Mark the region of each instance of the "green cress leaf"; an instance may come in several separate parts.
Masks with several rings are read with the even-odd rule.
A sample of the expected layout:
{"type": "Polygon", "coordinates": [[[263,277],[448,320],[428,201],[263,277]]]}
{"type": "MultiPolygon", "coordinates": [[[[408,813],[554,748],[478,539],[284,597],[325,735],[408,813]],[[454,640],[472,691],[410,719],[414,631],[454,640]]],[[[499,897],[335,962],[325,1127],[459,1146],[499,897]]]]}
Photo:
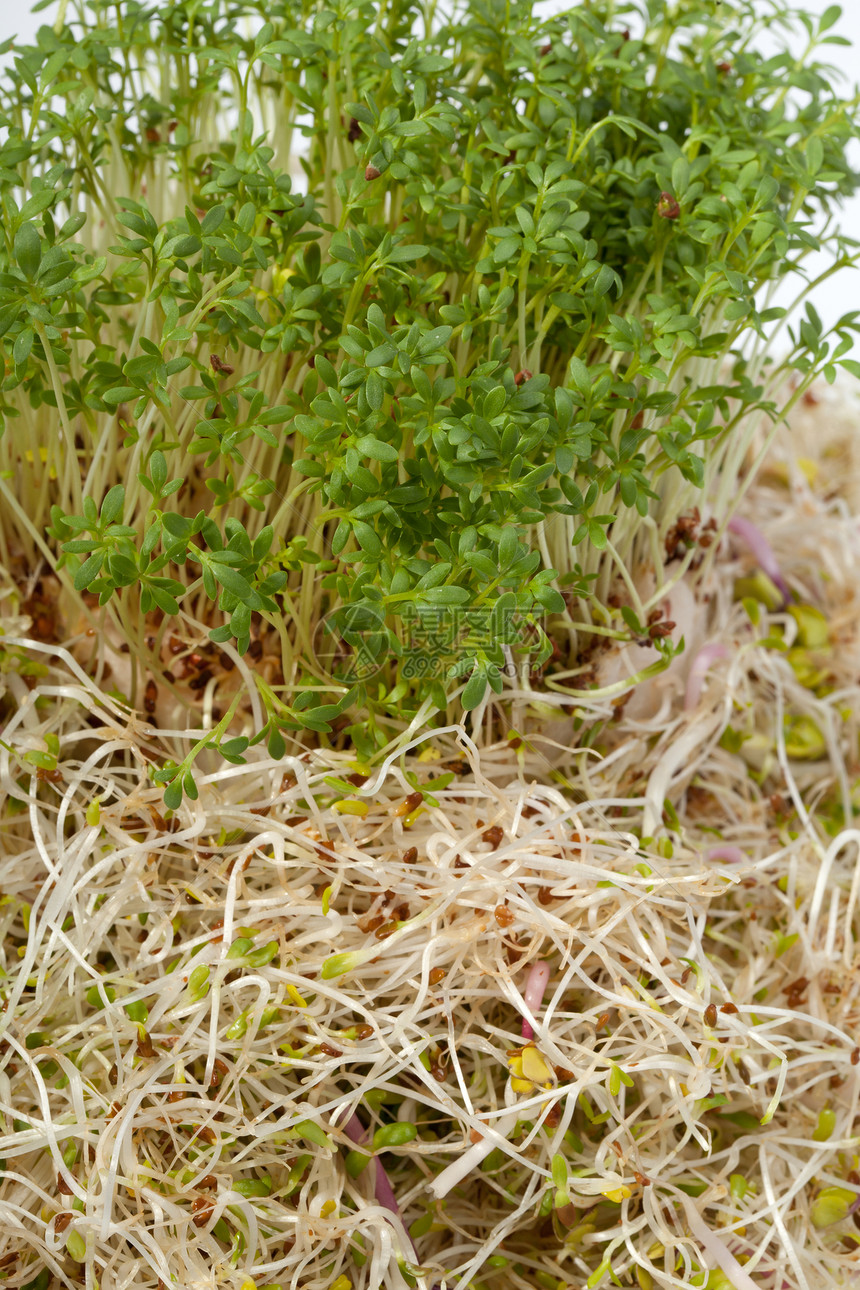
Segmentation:
{"type": "Polygon", "coordinates": [[[13,250],[14,259],[24,276],[31,281],[35,280],[42,259],[42,246],[41,239],[34,224],[28,221],[21,225],[14,237],[13,250]]]}
{"type": "MultiPolygon", "coordinates": [[[[0,251],[0,423],[25,444],[31,423],[73,444],[76,464],[42,486],[42,462],[10,458],[30,510],[7,517],[15,548],[43,536],[75,594],[94,596],[136,651],[150,634],[144,614],[177,615],[186,591],[214,641],[251,658],[257,638],[281,642],[284,689],[262,693],[262,739],[279,749],[286,733],[346,719],[351,737],[377,747],[382,723],[408,724],[423,705],[479,707],[489,687],[504,701],[501,643],[452,632],[432,676],[409,672],[415,619],[489,615],[513,593],[519,620],[541,628],[502,642],[534,669],[573,637],[553,616],[607,613],[594,592],[637,558],[644,520],[666,533],[719,475],[719,498],[731,499],[738,440],[762,414],[778,420],[783,404],[757,385],[744,355],[778,316],[760,298],[820,241],[820,229],[859,182],[845,152],[858,127],[857,106],[839,93],[815,49],[838,20],[835,5],[808,26],[811,44],[802,58],[757,53],[754,5],[649,0],[635,34],[611,0],[573,4],[558,18],[466,0],[404,41],[400,21],[373,0],[345,19],[332,46],[320,11],[275,0],[256,39],[239,33],[243,6],[178,42],[174,15],[119,0],[108,37],[96,9],[63,18],[1,74],[0,188],[9,231],[0,251]],[[375,631],[349,645],[379,664],[373,682],[322,690],[314,643],[329,613],[364,613],[375,631]],[[289,158],[302,135],[307,192],[298,191],[289,158]],[[218,124],[204,107],[221,73],[218,124]],[[111,156],[111,193],[101,161],[111,156]]],[[[794,328],[794,351],[768,375],[769,390],[860,368],[848,354],[859,320],[851,313],[830,331],[810,309],[794,328]]],[[[167,786],[171,810],[195,790],[191,759],[167,786]]],[[[857,248],[837,231],[831,234],[840,263],[851,264],[857,248]]],[[[778,45],[789,4],[773,0],[770,26],[778,45]]],[[[244,756],[223,730],[212,738],[227,760],[244,756]]],[[[188,688],[189,716],[201,698],[188,688]]]]}

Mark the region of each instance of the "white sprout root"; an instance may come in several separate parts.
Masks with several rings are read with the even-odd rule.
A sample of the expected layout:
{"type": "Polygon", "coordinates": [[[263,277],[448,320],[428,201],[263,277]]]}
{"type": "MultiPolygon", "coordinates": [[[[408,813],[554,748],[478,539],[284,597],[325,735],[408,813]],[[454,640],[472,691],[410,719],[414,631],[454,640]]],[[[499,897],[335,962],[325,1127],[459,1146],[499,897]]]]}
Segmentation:
{"type": "Polygon", "coordinates": [[[537,740],[478,749],[462,730],[428,731],[363,783],[347,753],[322,752],[200,773],[200,796],[167,821],[147,766],[175,754],[178,734],[157,732],[101,691],[69,654],[31,640],[9,594],[2,646],[5,727],[0,755],[2,977],[0,1025],[0,1267],[12,1285],[289,1287],[293,1290],[472,1287],[684,1286],[814,1290],[857,1284],[860,1246],[851,1208],[860,1193],[857,1129],[860,1098],[860,832],[852,821],[859,806],[860,612],[855,591],[859,528],[839,498],[786,492],[780,480],[751,489],[746,510],[767,537],[795,599],[787,608],[751,613],[731,596],[734,577],[752,573],[749,550],[727,538],[704,588],[710,665],[689,711],[681,680],[634,716],[619,710],[590,761],[578,753],[552,773],[537,740]],[[829,642],[804,646],[802,605],[818,607],[829,642]],[[377,1150],[399,1212],[360,1160],[377,1150]],[[433,796],[413,810],[417,782],[433,796]],[[44,764],[57,738],[57,770],[44,764]]]}

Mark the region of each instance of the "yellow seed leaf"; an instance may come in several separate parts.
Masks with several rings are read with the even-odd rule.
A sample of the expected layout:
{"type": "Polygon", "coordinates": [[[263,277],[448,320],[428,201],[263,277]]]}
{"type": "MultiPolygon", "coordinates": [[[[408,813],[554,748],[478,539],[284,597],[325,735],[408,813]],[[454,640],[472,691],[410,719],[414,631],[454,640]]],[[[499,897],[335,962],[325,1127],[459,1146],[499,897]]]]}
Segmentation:
{"type": "Polygon", "coordinates": [[[789,606],[789,612],[797,624],[798,628],[798,641],[803,647],[814,650],[825,649],[830,645],[828,621],[821,611],[809,605],[802,604],[789,606]]]}
{"type": "Polygon", "coordinates": [[[536,1047],[529,1045],[523,1050],[522,1059],[522,1068],[523,1076],[534,1083],[546,1087],[552,1087],[554,1082],[552,1072],[545,1060],[536,1047]]]}
{"type": "Polygon", "coordinates": [[[286,989],[288,995],[294,1004],[301,1008],[306,1008],[308,1004],[293,984],[287,984],[286,989]]]}
{"type": "Polygon", "coordinates": [[[849,1208],[856,1198],[856,1193],[845,1188],[833,1187],[827,1187],[821,1191],[811,1207],[810,1215],[814,1228],[824,1228],[841,1221],[847,1217],[849,1208]]]}
{"type": "Polygon", "coordinates": [[[343,799],[333,803],[333,809],[340,814],[350,815],[363,817],[367,815],[370,805],[366,802],[350,799],[343,799]]]}
{"type": "Polygon", "coordinates": [[[630,1188],[623,1184],[621,1187],[604,1191],[602,1195],[614,1203],[621,1203],[622,1200],[630,1197],[632,1193],[630,1188]]]}

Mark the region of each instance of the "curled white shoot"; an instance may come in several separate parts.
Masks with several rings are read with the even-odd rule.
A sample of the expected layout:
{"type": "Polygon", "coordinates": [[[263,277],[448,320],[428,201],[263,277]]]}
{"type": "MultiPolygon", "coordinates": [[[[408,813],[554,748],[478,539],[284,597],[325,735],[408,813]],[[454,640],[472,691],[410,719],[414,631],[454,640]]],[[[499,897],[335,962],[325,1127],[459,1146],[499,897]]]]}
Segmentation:
{"type": "MultiPolygon", "coordinates": [[[[483,747],[456,725],[397,733],[364,784],[342,787],[357,766],[350,753],[316,750],[276,761],[257,748],[247,765],[200,769],[200,796],[169,819],[147,769],[200,737],[182,724],[149,725],[100,692],[69,651],[48,651],[18,632],[15,646],[50,669],[31,689],[10,669],[11,707],[0,753],[0,968],[0,1106],[6,1117],[0,1133],[0,1257],[17,1252],[21,1285],[68,1259],[62,1245],[72,1230],[86,1240],[88,1275],[105,1286],[253,1282],[327,1290],[343,1274],[357,1290],[400,1290],[411,1227],[422,1290],[476,1276],[504,1242],[511,1286],[594,1276],[606,1258],[622,1284],[646,1268],[660,1290],[719,1268],[735,1286],[850,1285],[857,1259],[845,1245],[857,1186],[846,1179],[860,1087],[855,960],[860,924],[856,831],[860,616],[854,590],[860,535],[833,504],[805,502],[787,529],[781,499],[761,489],[750,503],[798,602],[819,605],[833,639],[821,685],[772,645],[778,628],[796,649],[789,613],[764,609],[757,627],[732,596],[733,555],[707,586],[706,639],[726,643],[721,685],[703,687],[691,716],[678,684],[629,716],[619,708],[596,749],[569,748],[532,739],[483,747]],[[384,1175],[350,1177],[341,1126],[358,1112],[369,1136],[385,1129],[384,1175]],[[58,778],[40,779],[28,757],[49,736],[59,740],[58,778]],[[511,1065],[525,1042],[533,1050],[515,1088],[511,1065]],[[567,1259],[566,1237],[580,1226],[588,1235],[567,1259]],[[426,795],[418,811],[405,810],[416,780],[426,795]]],[[[583,724],[613,714],[609,703],[559,696],[583,724]]]]}

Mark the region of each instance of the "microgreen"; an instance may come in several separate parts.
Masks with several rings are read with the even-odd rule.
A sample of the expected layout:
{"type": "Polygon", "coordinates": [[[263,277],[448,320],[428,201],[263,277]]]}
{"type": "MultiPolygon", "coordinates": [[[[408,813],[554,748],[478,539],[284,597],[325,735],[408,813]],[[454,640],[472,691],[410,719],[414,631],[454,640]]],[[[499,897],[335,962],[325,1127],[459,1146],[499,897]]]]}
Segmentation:
{"type": "MultiPolygon", "coordinates": [[[[768,303],[776,284],[827,241],[837,269],[853,260],[856,244],[830,227],[834,205],[856,184],[844,150],[856,125],[854,100],[842,99],[815,53],[832,41],[833,10],[815,21],[778,0],[765,18],[747,0],[582,4],[544,20],[528,4],[464,1],[445,14],[402,0],[295,7],[182,3],[154,7],[75,0],[16,57],[0,88],[0,202],[0,346],[4,358],[0,479],[11,543],[58,570],[66,619],[90,616],[116,641],[132,642],[130,700],[136,705],[166,636],[189,613],[217,645],[233,643],[241,658],[260,637],[279,661],[280,685],[245,667],[262,719],[255,733],[276,757],[302,731],[338,735],[371,756],[406,719],[499,702],[517,667],[557,670],[576,660],[577,623],[605,630],[613,580],[628,582],[631,616],[644,622],[630,573],[646,557],[662,578],[663,540],[702,488],[719,523],[731,514],[746,453],[761,423],[781,417],[820,372],[832,381],[852,344],[853,314],[826,333],[812,304],[799,320],[768,303]],[[755,38],[766,22],[776,31],[802,25],[810,38],[802,59],[760,53],[755,38]],[[774,326],[789,344],[783,361],[764,358],[765,335],[774,326]]],[[[194,792],[190,763],[170,780],[169,805],[194,792]]],[[[668,663],[672,646],[654,632],[651,647],[668,663]]],[[[235,762],[245,750],[225,740],[220,752],[235,762]]]]}
{"type": "Polygon", "coordinates": [[[851,1150],[860,1062],[849,960],[856,941],[857,665],[851,632],[859,534],[810,477],[789,538],[771,486],[794,487],[794,469],[755,477],[786,416],[851,364],[852,314],[828,334],[811,304],[800,317],[771,306],[776,287],[825,245],[837,271],[858,251],[830,222],[857,180],[845,157],[858,123],[823,62],[838,11],[815,18],[767,0],[776,54],[761,53],[759,0],[585,0],[550,18],[525,0],[334,2],[66,0],[0,82],[1,595],[0,794],[0,1062],[7,1116],[0,1181],[17,1209],[1,1258],[16,1284],[45,1290],[63,1260],[73,1281],[195,1285],[232,1279],[242,1290],[526,1286],[829,1284],[851,1270],[859,1162],[851,1150]],[[779,45],[792,26],[808,38],[798,57],[779,45]]]}

